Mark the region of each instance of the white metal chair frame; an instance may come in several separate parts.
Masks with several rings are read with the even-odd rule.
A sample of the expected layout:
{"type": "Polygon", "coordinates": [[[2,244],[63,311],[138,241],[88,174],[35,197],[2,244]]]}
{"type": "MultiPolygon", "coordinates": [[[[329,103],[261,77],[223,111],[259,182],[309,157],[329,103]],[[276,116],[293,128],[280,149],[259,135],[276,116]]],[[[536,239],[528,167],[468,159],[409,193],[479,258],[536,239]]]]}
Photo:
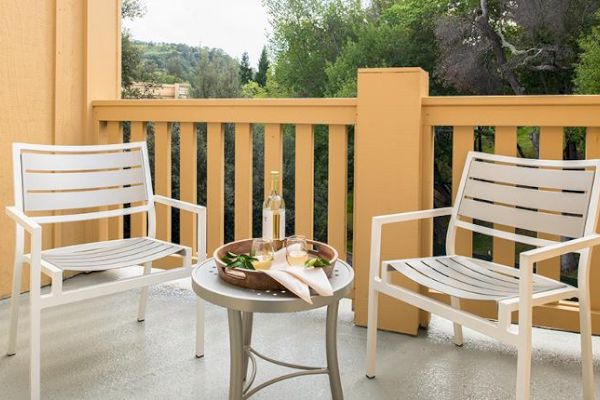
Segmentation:
{"type": "MultiPolygon", "coordinates": [[[[138,321],[144,321],[149,285],[189,277],[192,270],[192,250],[188,247],[155,240],[156,228],[155,202],[197,214],[197,258],[199,262],[206,258],[206,208],[201,206],[153,194],[146,142],[123,144],[92,146],[66,146],[13,144],[13,160],[15,195],[15,206],[5,208],[8,216],[16,222],[16,242],[10,317],[10,326],[7,355],[14,355],[16,351],[19,299],[22,276],[22,267],[24,263],[30,264],[30,381],[31,399],[40,399],[40,318],[42,309],[120,292],[135,288],[142,288],[138,312],[138,321]],[[156,272],[152,272],[152,255],[151,260],[141,263],[128,263],[126,258],[122,258],[116,267],[139,265],[144,267],[142,275],[70,290],[63,290],[63,269],[45,259],[45,254],[49,257],[58,249],[42,250],[42,225],[78,221],[86,221],[130,215],[136,213],[147,213],[148,231],[146,238],[172,254],[180,253],[182,257],[182,267],[156,272]],[[86,199],[83,208],[77,201],[85,198],[80,195],[74,203],[67,198],[72,189],[86,189],[75,193],[88,193],[94,200],[86,199]],[[41,293],[41,273],[51,277],[51,291],[45,295],[41,293]],[[25,231],[31,236],[30,254],[25,254],[25,231]],[[146,204],[128,207],[105,209],[109,206],[141,202],[146,204]],[[52,214],[41,216],[28,216],[27,212],[42,210],[52,214]],[[85,208],[86,212],[56,213],[56,210],[81,210],[85,208]],[[100,211],[88,211],[92,204],[95,210],[101,206],[100,211]]],[[[202,357],[204,353],[204,306],[202,300],[198,299],[196,313],[196,357],[202,357]]],[[[59,257],[68,258],[69,250],[76,250],[83,254],[90,250],[90,246],[117,242],[110,241],[59,248],[59,257]]],[[[111,269],[115,267],[91,268],[67,268],[65,270],[94,271],[111,269]]]]}
{"type": "MultiPolygon", "coordinates": [[[[462,346],[462,325],[518,348],[516,395],[517,400],[528,400],[530,393],[532,316],[532,307],[575,297],[579,298],[584,399],[593,400],[594,396],[589,274],[591,248],[600,244],[600,236],[596,232],[600,186],[600,160],[566,161],[532,160],[470,152],[467,158],[454,207],[376,216],[372,221],[367,346],[367,378],[374,378],[376,374],[376,348],[378,313],[378,295],[381,293],[400,300],[454,322],[454,343],[462,346]],[[410,260],[381,261],[382,225],[412,221],[441,216],[451,216],[447,234],[446,249],[447,256],[455,256],[455,240],[457,227],[517,242],[530,244],[538,248],[519,254],[520,269],[484,262],[492,270],[518,280],[518,291],[515,295],[498,299],[498,322],[491,321],[460,310],[460,298],[452,295],[452,289],[443,292],[452,296],[450,305],[392,283],[389,272],[398,271],[394,266],[410,260]],[[576,235],[564,235],[575,239],[559,242],[536,238],[486,227],[464,219],[469,217],[519,228],[520,217],[513,217],[513,225],[500,222],[497,216],[488,219],[461,211],[478,195],[471,190],[481,183],[509,182],[501,190],[528,189],[532,192],[543,185],[530,179],[543,169],[567,171],[573,176],[585,174],[590,186],[579,194],[588,196],[579,222],[575,220],[580,228],[576,235]],[[551,290],[533,290],[535,282],[551,280],[533,273],[535,263],[573,252],[579,253],[578,288],[563,284],[551,290]],[[472,178],[475,167],[488,167],[491,174],[509,171],[506,165],[521,167],[527,178],[504,175],[497,180],[486,177],[472,178]],[[518,326],[511,326],[511,315],[519,310],[518,326]]],[[[549,191],[557,195],[567,195],[569,184],[558,180],[549,191]]],[[[506,198],[506,194],[500,194],[497,187],[489,199],[484,199],[484,208],[489,210],[488,205],[494,206],[500,197],[506,198]]],[[[517,197],[510,205],[523,206],[524,197],[517,197]]],[[[534,206],[520,209],[540,213],[534,206]]],[[[562,212],[551,214],[558,217],[569,215],[562,212]]],[[[570,227],[557,227],[555,234],[570,227]]],[[[516,213],[521,212],[518,208],[510,208],[516,213]]]]}

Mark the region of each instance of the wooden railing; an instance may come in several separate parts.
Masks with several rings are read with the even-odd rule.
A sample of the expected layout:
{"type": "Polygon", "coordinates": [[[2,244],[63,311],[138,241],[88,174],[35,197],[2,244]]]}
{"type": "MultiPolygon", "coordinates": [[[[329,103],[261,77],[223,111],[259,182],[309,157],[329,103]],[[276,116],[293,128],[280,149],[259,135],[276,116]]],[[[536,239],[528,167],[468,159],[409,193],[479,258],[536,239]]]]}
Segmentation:
{"type": "MultiPolygon", "coordinates": [[[[366,321],[371,218],[375,215],[433,207],[434,183],[433,162],[435,155],[433,138],[436,127],[452,130],[452,182],[458,182],[467,152],[474,148],[474,130],[482,125],[494,131],[493,151],[498,154],[517,155],[517,128],[527,126],[539,128],[539,158],[563,158],[564,127],[582,127],[586,129],[585,154],[586,158],[600,158],[600,96],[462,97],[429,97],[427,74],[418,68],[360,70],[358,78],[358,95],[356,99],[182,100],[126,100],[93,102],[94,116],[99,142],[117,142],[123,140],[121,129],[124,121],[131,124],[131,140],[145,140],[146,125],[152,121],[154,128],[154,173],[156,194],[171,195],[171,156],[170,123],[180,123],[180,196],[182,200],[196,202],[196,123],[207,123],[207,191],[209,252],[223,241],[224,219],[224,123],[235,123],[235,211],[234,230],[236,239],[252,235],[252,124],[264,124],[264,158],[265,184],[268,171],[282,168],[282,124],[295,124],[295,196],[296,232],[312,236],[314,209],[314,151],[313,126],[328,125],[329,156],[328,161],[328,240],[343,256],[347,248],[347,188],[348,126],[355,126],[354,157],[353,264],[356,272],[355,297],[356,324],[364,325],[366,321]]],[[[429,255],[432,251],[432,223],[422,222],[387,228],[384,233],[383,259],[429,255]]],[[[420,325],[427,325],[428,315],[412,308],[384,298],[381,303],[380,327],[414,334],[420,325]]],[[[578,330],[576,301],[537,308],[534,316],[536,324],[570,330],[578,330]]],[[[600,258],[594,255],[592,273],[592,303],[595,332],[600,334],[600,258]]],[[[515,245],[501,239],[493,239],[490,250],[494,261],[510,265],[515,263],[515,245]]],[[[181,215],[180,239],[183,244],[194,244],[192,216],[181,215]]],[[[162,208],[158,214],[159,238],[168,240],[171,236],[168,210],[162,208]]],[[[457,240],[460,254],[473,254],[473,238],[462,231],[457,240]]],[[[558,259],[539,265],[538,272],[556,278],[561,275],[558,259]]],[[[107,237],[123,234],[123,221],[108,221],[102,228],[103,235],[107,237]]],[[[493,309],[488,305],[468,304],[473,311],[494,317],[493,309]]],[[[131,223],[133,234],[144,230],[143,220],[133,219],[131,223]]],[[[444,297],[434,292],[427,292],[430,296],[444,297]]]]}
{"type": "MultiPolygon", "coordinates": [[[[267,191],[269,171],[283,169],[283,124],[295,124],[295,232],[313,237],[314,159],[314,126],[328,125],[329,154],[328,185],[328,240],[344,258],[347,246],[347,199],[348,127],[355,124],[356,99],[274,100],[179,100],[99,101],[94,103],[94,114],[100,142],[115,143],[123,140],[123,122],[130,122],[130,141],[146,140],[147,126],[152,122],[154,135],[154,184],[156,194],[171,196],[172,169],[171,152],[171,124],[178,123],[180,139],[179,176],[181,200],[197,202],[197,138],[195,124],[207,123],[207,176],[200,178],[207,181],[208,235],[208,254],[223,242],[224,230],[224,124],[234,124],[235,136],[235,187],[234,230],[236,239],[252,237],[253,171],[253,141],[252,124],[264,124],[264,186],[267,191]]],[[[157,238],[171,240],[171,212],[163,206],[157,209],[157,238]]],[[[181,243],[191,245],[195,244],[193,215],[182,215],[179,226],[181,243]]],[[[117,237],[123,234],[123,221],[107,221],[104,236],[117,237]]],[[[144,221],[137,215],[131,222],[132,233],[138,234],[144,230],[144,221]]]]}

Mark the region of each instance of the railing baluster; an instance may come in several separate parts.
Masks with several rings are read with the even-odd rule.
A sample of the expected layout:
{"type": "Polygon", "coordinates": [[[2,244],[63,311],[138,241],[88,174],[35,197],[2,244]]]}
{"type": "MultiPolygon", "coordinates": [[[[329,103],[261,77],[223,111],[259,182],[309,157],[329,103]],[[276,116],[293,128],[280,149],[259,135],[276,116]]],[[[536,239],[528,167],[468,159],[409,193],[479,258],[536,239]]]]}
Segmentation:
{"type": "MultiPolygon", "coordinates": [[[[95,132],[98,142],[100,145],[108,143],[108,123],[104,121],[98,121],[95,125],[96,132],[95,132]]],[[[105,241],[109,239],[109,220],[105,218],[98,221],[98,241],[105,241]]],[[[56,242],[60,237],[60,231],[56,231],[57,228],[53,228],[55,229],[55,246],[57,247],[61,244],[56,242]]],[[[106,210],[106,207],[101,207],[100,210],[106,210]]],[[[59,227],[59,224],[55,225],[59,227]]]]}
{"type": "MultiPolygon", "coordinates": [[[[107,139],[109,144],[114,144],[123,143],[122,123],[114,121],[110,121],[107,125],[107,139]]],[[[110,239],[122,239],[124,228],[123,217],[117,217],[109,219],[108,226],[108,235],[110,239]]],[[[122,208],[122,206],[112,206],[108,209],[113,209],[122,208]]]]}
{"type": "MultiPolygon", "coordinates": [[[[155,172],[154,176],[155,182],[155,192],[158,194],[171,197],[171,127],[169,123],[165,122],[155,122],[154,127],[154,131],[155,149],[154,153],[155,167],[154,165],[155,172]]],[[[171,237],[171,211],[169,207],[161,204],[156,204],[156,211],[157,220],[156,233],[157,238],[166,241],[170,241],[171,237]]]]}
{"type": "Polygon", "coordinates": [[[219,123],[207,123],[207,204],[208,218],[207,239],[208,254],[211,255],[214,250],[223,243],[224,233],[224,135],[223,124],[219,123]]]}
{"type": "Polygon", "coordinates": [[[234,236],[236,240],[252,237],[252,215],[253,197],[252,186],[253,157],[253,141],[251,125],[248,123],[239,123],[235,125],[235,210],[234,214],[235,222],[234,236]]]}
{"type": "MultiPolygon", "coordinates": [[[[474,126],[455,126],[453,133],[453,146],[452,169],[452,197],[454,202],[462,174],[466,159],[467,153],[473,149],[474,139],[474,126]]],[[[456,253],[461,255],[472,256],[472,232],[458,229],[456,237],[456,253]]]]}
{"type": "Polygon", "coordinates": [[[308,124],[300,124],[296,125],[295,146],[295,233],[304,235],[308,238],[313,238],[314,205],[314,135],[313,126],[308,124]]]}
{"type": "MultiPolygon", "coordinates": [[[[131,224],[130,231],[131,237],[139,237],[146,236],[147,232],[147,221],[145,213],[136,213],[131,216],[131,224]]],[[[145,122],[135,121],[131,121],[131,142],[146,142],[147,138],[146,130],[147,126],[145,122]]],[[[139,204],[134,204],[131,206],[141,205],[139,204]]]]}
{"type": "MultiPolygon", "coordinates": [[[[552,159],[563,160],[564,128],[560,127],[542,127],[541,129],[539,141],[539,159],[552,159]]],[[[542,275],[555,279],[560,279],[560,258],[555,258],[538,263],[536,268],[536,272],[542,275]]],[[[561,240],[558,236],[539,233],[538,237],[551,240],[561,240]]]]}
{"type": "MultiPolygon", "coordinates": [[[[183,122],[180,126],[180,181],[179,188],[181,200],[197,204],[197,136],[194,122],[183,122]]],[[[195,251],[197,246],[196,217],[194,214],[180,210],[180,243],[190,247],[195,251]]]]}
{"type": "MultiPolygon", "coordinates": [[[[265,124],[264,143],[264,189],[265,197],[267,196],[270,190],[270,172],[275,170],[282,173],[283,162],[282,131],[282,126],[279,124],[265,124]]],[[[283,179],[280,179],[280,193],[283,193],[282,188],[282,183],[283,179]]]]}
{"type": "Polygon", "coordinates": [[[347,127],[344,125],[329,125],[329,137],[328,150],[329,154],[328,181],[328,243],[334,247],[338,252],[339,256],[342,260],[346,260],[347,242],[347,177],[348,155],[348,142],[347,127]]]}
{"type": "MultiPolygon", "coordinates": [[[[513,126],[497,126],[495,132],[495,142],[494,146],[495,150],[495,154],[511,156],[516,156],[517,150],[517,128],[513,126]]],[[[508,266],[514,266],[515,262],[515,246],[514,242],[509,240],[493,237],[493,261],[508,266]]],[[[514,232],[514,228],[501,225],[496,225],[495,228],[510,232],[514,232]]]]}

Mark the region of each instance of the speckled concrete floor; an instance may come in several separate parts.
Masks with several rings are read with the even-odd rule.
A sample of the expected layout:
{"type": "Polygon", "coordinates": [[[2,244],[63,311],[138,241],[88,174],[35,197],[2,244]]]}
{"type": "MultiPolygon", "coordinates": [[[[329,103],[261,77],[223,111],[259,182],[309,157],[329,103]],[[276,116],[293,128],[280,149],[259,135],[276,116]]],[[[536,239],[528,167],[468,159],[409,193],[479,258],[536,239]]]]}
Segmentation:
{"type": "MultiPolygon", "coordinates": [[[[226,312],[212,304],[207,307],[205,359],[194,358],[194,295],[186,280],[154,287],[151,294],[146,322],[138,324],[135,320],[138,292],[134,291],[46,310],[42,315],[42,390],[44,399],[70,400],[97,399],[226,399],[228,387],[228,341],[226,312]]],[[[349,301],[345,301],[340,312],[338,347],[345,399],[421,399],[425,400],[474,399],[511,399],[515,382],[516,351],[472,331],[465,329],[465,347],[457,348],[451,342],[452,325],[448,322],[434,317],[428,330],[415,337],[381,332],[379,338],[379,372],[375,381],[364,378],[365,340],[366,330],[353,325],[349,301]]],[[[318,365],[324,363],[324,309],[292,315],[256,315],[255,320],[255,347],[264,353],[286,360],[318,365]]],[[[579,335],[536,329],[534,333],[533,393],[535,399],[580,399],[579,335]]],[[[28,399],[27,306],[23,306],[17,355],[12,357],[0,356],[0,400],[28,399]]],[[[257,394],[255,399],[330,399],[327,376],[322,375],[294,379],[276,384],[257,394]]],[[[8,302],[0,302],[0,349],[5,350],[8,313],[8,302]]],[[[258,381],[282,372],[283,368],[259,362],[258,381]]],[[[85,275],[66,281],[66,288],[83,285],[90,277],[85,275]]],[[[595,359],[600,361],[600,338],[594,338],[595,359]]],[[[600,394],[600,367],[596,362],[596,387],[600,394]]],[[[102,277],[108,279],[111,273],[103,273],[102,277]]]]}

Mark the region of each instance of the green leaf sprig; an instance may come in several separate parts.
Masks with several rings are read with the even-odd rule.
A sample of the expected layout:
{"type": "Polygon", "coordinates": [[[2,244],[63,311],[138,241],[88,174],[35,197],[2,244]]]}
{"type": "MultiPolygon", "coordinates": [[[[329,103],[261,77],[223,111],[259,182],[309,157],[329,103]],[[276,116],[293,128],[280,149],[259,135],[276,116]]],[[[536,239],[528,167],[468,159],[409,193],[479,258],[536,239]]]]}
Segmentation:
{"type": "Polygon", "coordinates": [[[330,265],[329,261],[320,257],[315,257],[317,258],[311,258],[304,262],[306,263],[304,264],[306,268],[321,268],[326,267],[330,265]]]}
{"type": "Polygon", "coordinates": [[[225,263],[227,268],[237,268],[251,270],[255,270],[253,263],[253,261],[258,261],[258,259],[246,254],[242,254],[238,255],[228,251],[222,259],[225,263]]]}

